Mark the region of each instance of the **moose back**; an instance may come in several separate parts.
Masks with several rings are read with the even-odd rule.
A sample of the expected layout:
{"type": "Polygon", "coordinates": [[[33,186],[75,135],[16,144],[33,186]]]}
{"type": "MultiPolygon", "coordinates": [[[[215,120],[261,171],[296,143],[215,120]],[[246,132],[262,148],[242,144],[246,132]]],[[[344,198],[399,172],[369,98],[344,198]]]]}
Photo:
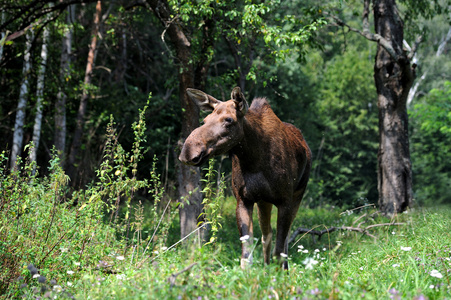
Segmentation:
{"type": "Polygon", "coordinates": [[[265,98],[256,98],[249,107],[239,87],[235,87],[231,94],[231,100],[222,102],[199,90],[187,88],[187,94],[202,110],[213,111],[204,120],[204,124],[192,132],[185,141],[179,157],[180,161],[189,165],[199,166],[213,156],[228,153],[232,160],[232,188],[237,201],[236,214],[238,227],[242,244],[241,267],[243,268],[252,263],[253,226],[252,217],[254,204],[257,204],[258,218],[262,234],[264,261],[269,264],[271,256],[272,227],[270,222],[272,206],[277,206],[277,219],[276,242],[274,253],[275,258],[287,269],[288,237],[291,226],[297,212],[307,185],[311,164],[311,152],[300,130],[290,124],[282,122],[274,113],[265,98]]]}

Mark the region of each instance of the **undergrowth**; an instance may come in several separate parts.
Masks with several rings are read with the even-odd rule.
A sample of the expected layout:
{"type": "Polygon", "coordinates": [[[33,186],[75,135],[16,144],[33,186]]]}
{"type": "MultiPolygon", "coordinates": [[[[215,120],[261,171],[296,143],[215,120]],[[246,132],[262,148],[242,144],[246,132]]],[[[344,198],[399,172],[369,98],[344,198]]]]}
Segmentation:
{"type": "MultiPolygon", "coordinates": [[[[372,226],[371,233],[341,230],[325,234],[319,238],[307,233],[297,236],[289,246],[288,258],[290,269],[284,272],[277,264],[264,265],[256,216],[254,216],[254,263],[247,271],[239,268],[240,243],[234,212],[235,199],[225,196],[223,174],[217,174],[211,160],[203,181],[204,205],[204,219],[210,228],[210,238],[200,247],[181,246],[177,230],[176,201],[167,197],[154,163],[146,179],[137,179],[138,164],[145,150],[144,129],[144,108],[140,113],[139,121],[134,124],[135,141],[132,151],[126,152],[118,141],[113,117],[108,125],[103,159],[96,173],[98,178],[83,190],[71,191],[59,159],[55,152],[49,166],[49,175],[43,178],[34,172],[35,164],[29,161],[18,161],[18,167],[12,171],[7,170],[7,152],[0,153],[0,299],[13,299],[73,298],[80,299],[358,299],[451,299],[450,275],[451,265],[451,212],[451,208],[420,209],[399,215],[390,220],[376,214],[373,206],[343,211],[337,207],[325,206],[312,209],[301,207],[293,226],[321,230],[332,227],[359,227],[362,223],[372,226]],[[147,190],[147,200],[137,200],[137,190],[147,190]]],[[[273,210],[272,227],[276,228],[277,210],[273,210]]]]}
{"type": "Polygon", "coordinates": [[[159,175],[154,164],[147,179],[141,180],[136,177],[137,166],[144,152],[144,132],[146,128],[144,120],[145,107],[140,113],[138,122],[132,124],[135,135],[135,141],[131,152],[126,152],[118,141],[113,117],[108,125],[103,159],[96,173],[98,178],[85,189],[72,192],[58,156],[54,150],[49,166],[49,175],[40,179],[34,162],[18,160],[17,167],[11,171],[7,170],[7,154],[4,150],[0,155],[0,298],[52,298],[56,296],[73,297],[76,284],[84,275],[93,272],[101,274],[115,274],[117,266],[125,256],[130,265],[138,265],[146,261],[155,248],[166,243],[169,227],[172,222],[175,209],[169,209],[170,202],[165,198],[159,175]],[[138,189],[149,191],[146,203],[132,202],[138,189]]]}

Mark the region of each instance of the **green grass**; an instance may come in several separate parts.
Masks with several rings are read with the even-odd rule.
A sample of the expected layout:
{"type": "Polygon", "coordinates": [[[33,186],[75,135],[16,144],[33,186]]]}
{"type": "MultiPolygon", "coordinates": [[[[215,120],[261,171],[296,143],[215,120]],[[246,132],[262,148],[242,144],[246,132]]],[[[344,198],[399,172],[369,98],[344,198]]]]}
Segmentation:
{"type": "MultiPolygon", "coordinates": [[[[135,171],[141,149],[138,131],[134,151],[127,154],[116,141],[112,121],[109,127],[104,160],[99,168],[97,180],[84,190],[68,193],[67,179],[56,156],[50,163],[49,176],[40,179],[32,173],[33,163],[22,163],[17,171],[10,173],[3,167],[7,159],[6,152],[0,153],[0,299],[39,299],[46,298],[105,299],[398,299],[451,299],[450,281],[451,260],[451,208],[442,206],[437,208],[411,210],[390,220],[376,215],[372,206],[351,211],[329,206],[313,208],[301,207],[293,226],[321,230],[334,226],[364,227],[371,225],[396,222],[404,225],[388,225],[373,228],[367,232],[378,239],[353,231],[337,231],[324,235],[319,239],[307,234],[299,235],[289,247],[289,270],[285,271],[275,264],[267,266],[262,263],[261,234],[254,215],[255,233],[254,265],[244,271],[239,268],[240,242],[236,223],[233,197],[221,198],[211,184],[206,218],[218,227],[213,243],[203,245],[189,242],[180,243],[176,201],[169,201],[161,186],[160,179],[153,166],[148,180],[136,180],[135,171]],[[148,201],[141,204],[134,195],[138,189],[148,190],[148,201]]],[[[273,210],[272,224],[275,229],[277,210],[273,210]]]]}
{"type": "MultiPolygon", "coordinates": [[[[103,271],[93,268],[86,270],[78,270],[77,280],[70,281],[71,286],[62,283],[62,287],[78,299],[249,299],[353,299],[362,298],[370,299],[442,299],[451,297],[449,279],[451,240],[448,229],[451,225],[451,209],[443,207],[437,209],[422,209],[399,216],[397,221],[406,222],[404,226],[387,226],[373,233],[379,237],[377,241],[354,232],[335,232],[313,244],[310,236],[304,236],[290,252],[290,268],[287,273],[275,265],[266,266],[261,263],[261,247],[256,246],[254,264],[247,271],[240,270],[238,260],[239,252],[235,245],[240,245],[237,235],[234,242],[220,235],[216,244],[195,249],[183,247],[176,247],[166,252],[162,249],[154,249],[153,257],[139,268],[131,252],[122,260],[118,260],[115,255],[111,255],[111,263],[115,267],[103,271]],[[306,269],[305,260],[313,257],[317,262],[312,269],[306,269]],[[439,278],[430,275],[433,270],[437,270],[443,277],[439,278]],[[307,253],[297,252],[298,244],[302,244],[307,253]],[[158,250],[160,255],[154,259],[158,250]]],[[[318,208],[302,212],[299,216],[316,214],[323,217],[323,225],[334,221],[338,210],[326,210],[318,208]]],[[[224,234],[231,236],[235,224],[229,224],[231,213],[225,213],[224,234]]],[[[360,215],[354,214],[349,216],[342,216],[339,221],[351,222],[360,215]]]]}
{"type": "MultiPolygon", "coordinates": [[[[220,242],[213,246],[205,246],[199,249],[189,251],[183,248],[176,248],[165,253],[154,261],[137,269],[128,264],[126,259],[120,268],[121,274],[101,276],[95,272],[85,276],[76,284],[76,298],[109,299],[214,299],[218,298],[235,299],[355,299],[363,297],[369,299],[440,299],[451,298],[449,279],[451,240],[449,232],[451,225],[451,212],[449,208],[440,207],[439,209],[422,209],[399,216],[398,221],[407,222],[404,226],[388,226],[377,231],[377,242],[353,232],[331,233],[330,242],[311,244],[310,237],[304,236],[307,253],[290,251],[290,268],[288,272],[281,270],[276,265],[266,266],[261,263],[261,248],[256,246],[256,261],[249,270],[240,270],[238,261],[239,251],[229,251],[234,248],[220,242]],[[307,257],[314,258],[318,263],[313,265],[313,269],[306,269],[304,262],[307,257]],[[434,269],[441,274],[442,278],[430,276],[434,269]],[[171,283],[171,275],[179,273],[171,283]],[[180,272],[191,264],[191,269],[180,272]],[[342,242],[337,244],[337,237],[342,242]]],[[[308,214],[324,215],[324,224],[333,221],[320,209],[313,209],[308,214]]],[[[358,215],[346,216],[343,221],[352,221],[358,215]]]]}

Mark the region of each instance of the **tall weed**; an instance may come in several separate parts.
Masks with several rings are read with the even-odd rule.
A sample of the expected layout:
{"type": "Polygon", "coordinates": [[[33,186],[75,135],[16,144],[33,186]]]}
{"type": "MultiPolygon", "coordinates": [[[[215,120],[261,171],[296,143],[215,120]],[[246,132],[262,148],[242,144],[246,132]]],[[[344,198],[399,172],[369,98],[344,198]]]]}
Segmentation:
{"type": "Polygon", "coordinates": [[[98,177],[84,189],[70,193],[67,176],[62,169],[60,159],[54,150],[49,165],[49,176],[39,177],[34,162],[18,160],[16,169],[10,172],[7,168],[7,152],[0,153],[0,298],[24,298],[53,297],[57,295],[70,297],[80,279],[96,274],[100,278],[118,272],[118,266],[126,262],[130,265],[138,264],[154,253],[154,249],[164,244],[173,216],[169,200],[162,209],[164,191],[156,167],[156,157],[148,179],[138,179],[137,174],[138,164],[145,150],[145,126],[144,115],[147,107],[139,111],[139,120],[133,124],[135,142],[130,152],[125,151],[119,143],[113,116],[107,127],[103,158],[96,173],[98,177]],[[133,201],[138,190],[148,191],[150,206],[139,201],[133,201]],[[157,244],[155,236],[160,236],[157,244]]]}

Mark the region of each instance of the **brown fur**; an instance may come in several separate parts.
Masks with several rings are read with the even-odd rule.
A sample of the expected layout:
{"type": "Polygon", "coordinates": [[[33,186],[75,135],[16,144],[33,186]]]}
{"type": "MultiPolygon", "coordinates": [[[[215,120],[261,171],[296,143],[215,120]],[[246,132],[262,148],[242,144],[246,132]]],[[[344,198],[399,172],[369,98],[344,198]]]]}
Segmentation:
{"type": "Polygon", "coordinates": [[[288,268],[287,262],[280,256],[288,253],[287,240],[291,225],[297,212],[307,185],[311,164],[311,152],[299,129],[290,124],[282,122],[274,113],[265,99],[261,98],[254,99],[251,107],[247,110],[247,104],[239,88],[235,88],[232,93],[232,100],[221,102],[203,92],[189,89],[188,93],[195,102],[203,109],[215,109],[212,113],[205,118],[205,124],[192,132],[185,142],[179,158],[184,163],[195,165],[200,165],[210,157],[228,152],[232,160],[232,185],[234,194],[237,200],[237,223],[241,237],[250,236],[242,242],[241,266],[244,268],[247,264],[252,262],[251,252],[253,240],[253,231],[252,216],[254,204],[257,204],[259,223],[263,234],[262,239],[265,264],[270,262],[270,256],[272,233],[270,222],[272,206],[276,206],[278,210],[275,256],[283,264],[284,268],[288,268]]]}

